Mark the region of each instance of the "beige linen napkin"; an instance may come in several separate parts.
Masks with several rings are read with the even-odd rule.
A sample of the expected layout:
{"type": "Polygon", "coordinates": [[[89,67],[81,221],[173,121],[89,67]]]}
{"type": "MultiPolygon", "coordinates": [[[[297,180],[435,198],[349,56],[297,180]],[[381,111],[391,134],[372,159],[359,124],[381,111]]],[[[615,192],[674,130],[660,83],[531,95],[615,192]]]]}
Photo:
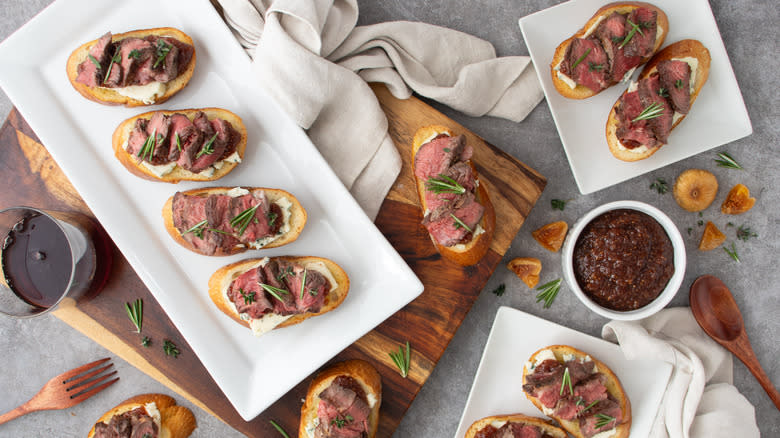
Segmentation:
{"type": "Polygon", "coordinates": [[[227,24],[253,59],[253,77],[308,134],[335,172],[371,218],[375,217],[384,198],[401,169],[401,158],[387,132],[388,122],[367,82],[383,82],[397,98],[408,98],[413,91],[473,116],[487,115],[520,121],[542,100],[543,94],[529,57],[514,56],[497,58],[491,44],[478,38],[452,30],[422,23],[400,21],[357,27],[358,9],[356,0],[219,0],[227,24]]]}
{"type": "Polygon", "coordinates": [[[688,307],[665,309],[655,315],[640,321],[611,321],[603,327],[602,337],[613,342],[618,342],[626,358],[633,360],[649,359],[665,361],[673,365],[673,371],[650,434],[650,438],[709,438],[730,437],[750,438],[761,436],[756,422],[754,406],[732,385],[732,355],[708,336],[698,325],[688,307]]]}

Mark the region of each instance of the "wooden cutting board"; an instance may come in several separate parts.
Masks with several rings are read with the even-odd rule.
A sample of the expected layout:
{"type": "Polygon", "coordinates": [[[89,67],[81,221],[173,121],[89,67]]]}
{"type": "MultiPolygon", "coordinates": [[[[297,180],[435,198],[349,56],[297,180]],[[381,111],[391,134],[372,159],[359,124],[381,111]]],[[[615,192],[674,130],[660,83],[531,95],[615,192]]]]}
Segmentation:
{"type": "MultiPolygon", "coordinates": [[[[365,359],[374,364],[382,375],[383,391],[378,437],[390,437],[403,415],[430,374],[468,311],[500,261],[544,188],[546,181],[540,174],[475,135],[418,99],[397,100],[382,86],[375,86],[374,90],[390,122],[389,131],[404,160],[401,173],[384,202],[375,223],[424,284],[424,292],[415,300],[336,356],[331,362],[354,358],[365,359]],[[432,124],[448,125],[456,134],[464,133],[475,150],[474,158],[481,182],[486,185],[496,212],[496,227],[494,239],[486,256],[475,266],[462,267],[441,258],[434,248],[425,229],[420,223],[422,217],[410,164],[410,148],[414,132],[421,126],[432,124]],[[412,347],[412,365],[408,378],[402,378],[388,355],[408,339],[412,347]]],[[[291,436],[297,436],[300,409],[311,375],[254,420],[246,422],[237,413],[182,337],[119,251],[114,248],[114,266],[108,284],[98,297],[83,303],[67,302],[54,312],[56,316],[167,386],[248,436],[267,437],[277,435],[268,422],[273,420],[282,425],[291,436]],[[124,304],[138,298],[145,300],[143,333],[152,339],[152,346],[143,347],[123,309],[124,304]],[[182,353],[177,358],[166,356],[162,348],[164,338],[173,341],[182,353]]],[[[0,208],[16,205],[28,205],[52,210],[75,211],[93,215],[19,113],[14,109],[0,130],[0,185],[14,189],[0,191],[0,208]]]]}

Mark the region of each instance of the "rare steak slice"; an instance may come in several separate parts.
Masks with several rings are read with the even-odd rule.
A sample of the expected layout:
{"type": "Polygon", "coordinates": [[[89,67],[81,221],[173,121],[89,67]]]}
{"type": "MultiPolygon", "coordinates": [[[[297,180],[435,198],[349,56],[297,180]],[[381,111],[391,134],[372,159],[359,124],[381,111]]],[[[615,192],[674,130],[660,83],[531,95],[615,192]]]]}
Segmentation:
{"type": "Polygon", "coordinates": [[[560,67],[560,71],[575,81],[578,85],[582,85],[596,92],[603,90],[609,85],[609,61],[606,52],[597,38],[576,38],[569,44],[563,61],[560,67]]]}
{"type": "Polygon", "coordinates": [[[668,93],[669,99],[675,111],[681,114],[687,114],[690,107],[690,90],[691,70],[690,66],[687,62],[678,60],[666,60],[658,63],[657,68],[660,78],[660,85],[668,93]]]}

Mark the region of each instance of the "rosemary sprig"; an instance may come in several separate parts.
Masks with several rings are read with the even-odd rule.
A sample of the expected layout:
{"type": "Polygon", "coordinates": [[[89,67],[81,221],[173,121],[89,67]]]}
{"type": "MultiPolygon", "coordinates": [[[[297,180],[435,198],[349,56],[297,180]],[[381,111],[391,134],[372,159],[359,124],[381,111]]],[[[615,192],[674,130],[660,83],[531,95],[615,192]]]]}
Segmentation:
{"type": "Polygon", "coordinates": [[[742,225],[736,230],[736,235],[737,239],[744,241],[748,241],[751,237],[758,237],[757,233],[753,232],[748,226],[742,225]]]}
{"type": "Polygon", "coordinates": [[[406,341],[406,346],[405,353],[402,346],[399,346],[398,352],[392,352],[388,353],[391,358],[395,364],[399,369],[401,376],[405,378],[408,376],[410,365],[410,345],[408,341],[406,341]]]}
{"type": "Polygon", "coordinates": [[[176,142],[177,148],[181,153],[182,149],[179,133],[178,134],[178,131],[175,135],[176,142]]]}
{"type": "Polygon", "coordinates": [[[253,291],[248,293],[246,292],[241,288],[239,288],[239,292],[243,299],[246,304],[252,304],[255,300],[256,293],[253,291]]]}
{"type": "Polygon", "coordinates": [[[571,67],[571,71],[573,72],[576,67],[589,55],[592,49],[588,48],[583,55],[580,56],[574,63],[571,67]]]}
{"type": "Polygon", "coordinates": [[[213,147],[213,143],[217,137],[217,133],[215,133],[204,145],[195,157],[196,159],[205,154],[212,154],[214,151],[213,147]]]}
{"type": "Polygon", "coordinates": [[[595,400],[586,407],[584,408],[582,412],[586,412],[587,411],[594,406],[599,402],[599,400],[595,400]]]}
{"type": "Polygon", "coordinates": [[[426,187],[428,190],[438,194],[443,193],[451,193],[460,194],[465,193],[466,189],[455,180],[448,176],[439,173],[439,179],[431,177],[426,181],[426,187]]]}
{"type": "Polygon", "coordinates": [[[657,178],[649,187],[656,190],[659,194],[663,194],[667,193],[669,189],[668,184],[665,180],[664,178],[657,178]]]}
{"type": "Polygon", "coordinates": [[[452,213],[450,213],[450,215],[453,219],[455,223],[455,227],[456,229],[461,228],[461,227],[465,229],[469,232],[473,233],[473,230],[452,213]]]}
{"type": "Polygon", "coordinates": [[[492,293],[499,297],[504,295],[506,289],[506,285],[503,283],[502,283],[492,291],[492,293]]]}
{"type": "Polygon", "coordinates": [[[551,205],[553,209],[556,209],[562,211],[565,209],[565,206],[568,201],[569,200],[553,199],[551,201],[551,205]]]}
{"type": "Polygon", "coordinates": [[[269,420],[269,423],[285,438],[290,438],[289,436],[284,429],[273,420],[269,420]]]}
{"type": "Polygon", "coordinates": [[[125,309],[129,318],[133,323],[137,329],[137,333],[141,333],[143,320],[143,302],[140,298],[135,300],[132,304],[128,303],[125,303],[125,309]]]}
{"type": "Polygon", "coordinates": [[[273,420],[269,420],[269,423],[285,438],[290,438],[289,436],[284,429],[273,420]]]}
{"type": "Polygon", "coordinates": [[[112,69],[114,63],[122,62],[121,61],[121,55],[120,50],[118,45],[115,50],[114,54],[110,60],[108,68],[105,76],[103,82],[105,83],[108,79],[112,69]]]}
{"type": "Polygon", "coordinates": [[[171,50],[171,46],[161,39],[157,39],[157,44],[155,50],[156,61],[153,65],[153,68],[157,68],[159,64],[163,61],[171,50]]]}
{"type": "Polygon", "coordinates": [[[88,57],[93,64],[98,68],[96,69],[101,69],[102,67],[100,63],[93,55],[89,54],[88,53],[88,57]]]}
{"type": "Polygon", "coordinates": [[[149,135],[137,155],[143,161],[146,156],[150,162],[154,154],[156,143],[156,139],[157,135],[155,130],[150,136],[149,135]]]}
{"type": "Polygon", "coordinates": [[[289,291],[282,289],[263,283],[259,283],[260,286],[266,291],[281,302],[284,302],[283,298],[281,298],[280,294],[289,294],[289,291]]]}
{"type": "Polygon", "coordinates": [[[594,416],[598,419],[595,425],[595,429],[600,429],[606,426],[612,422],[616,420],[616,418],[602,413],[599,413],[594,416]]]}
{"type": "Polygon", "coordinates": [[[722,152],[717,154],[720,159],[714,159],[718,166],[728,168],[734,169],[743,170],[743,167],[738,163],[726,152],[722,152]]]}
{"type": "Polygon", "coordinates": [[[558,279],[547,283],[537,288],[540,292],[536,297],[538,302],[544,301],[543,308],[549,308],[552,304],[557,296],[560,289],[562,279],[558,279]]]}
{"type": "Polygon", "coordinates": [[[731,246],[731,250],[724,246],[723,248],[726,253],[734,260],[739,263],[740,261],[736,248],[734,243],[732,242],[731,246]]]}
{"type": "Polygon", "coordinates": [[[237,228],[239,232],[240,237],[249,225],[257,210],[260,204],[258,204],[245,210],[244,210],[230,220],[230,224],[234,229],[237,228]]]}
{"type": "Polygon", "coordinates": [[[148,336],[144,336],[141,341],[141,345],[144,347],[149,347],[151,344],[151,340],[148,336]]]}
{"type": "Polygon", "coordinates": [[[302,282],[301,281],[300,299],[302,300],[304,296],[305,286],[306,279],[307,273],[307,271],[304,267],[302,282]]]}
{"type": "Polygon", "coordinates": [[[657,102],[655,102],[650,105],[643,109],[643,110],[637,117],[632,120],[632,122],[635,122],[643,120],[648,120],[659,117],[664,114],[664,109],[662,105],[657,102]]]}
{"type": "Polygon", "coordinates": [[[203,232],[205,228],[208,224],[208,220],[206,219],[196,224],[192,227],[182,233],[182,234],[186,234],[191,232],[197,237],[202,239],[203,237],[203,232]]]}
{"type": "Polygon", "coordinates": [[[175,357],[176,359],[180,353],[179,349],[177,347],[171,340],[167,339],[165,339],[163,345],[163,349],[166,355],[175,357]]]}
{"type": "Polygon", "coordinates": [[[640,33],[639,34],[644,36],[643,32],[641,31],[640,26],[632,22],[631,20],[627,19],[627,23],[632,27],[618,48],[623,48],[625,45],[629,43],[629,42],[638,31],[640,33]]]}
{"type": "Polygon", "coordinates": [[[571,395],[573,395],[573,387],[570,374],[569,369],[570,368],[566,367],[563,374],[562,379],[561,386],[559,394],[561,396],[563,396],[565,387],[568,387],[570,396],[571,395]]]}
{"type": "Polygon", "coordinates": [[[679,79],[675,81],[675,88],[679,89],[683,88],[684,84],[682,79],[679,79]]]}

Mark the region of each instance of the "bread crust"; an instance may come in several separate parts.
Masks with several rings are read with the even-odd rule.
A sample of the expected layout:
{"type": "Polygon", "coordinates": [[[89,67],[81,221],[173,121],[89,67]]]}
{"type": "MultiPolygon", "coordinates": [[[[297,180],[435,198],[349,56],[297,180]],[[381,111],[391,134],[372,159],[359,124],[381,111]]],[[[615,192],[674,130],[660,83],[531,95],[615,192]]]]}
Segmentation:
{"type": "MultiPolygon", "coordinates": [[[[664,12],[656,6],[645,2],[614,2],[606,5],[597,10],[591,18],[571,37],[559,44],[554,52],[550,65],[550,71],[553,85],[562,96],[572,99],[584,99],[594,96],[604,90],[596,92],[585,86],[579,84],[573,89],[565,82],[558,77],[555,67],[563,61],[569,45],[574,39],[582,37],[593,24],[602,16],[606,17],[614,12],[625,14],[641,7],[649,8],[657,12],[657,30],[661,36],[656,38],[656,43],[651,54],[640,61],[639,67],[650,60],[653,55],[663,44],[669,29],[668,18],[664,12]]],[[[605,89],[609,88],[620,82],[614,82],[605,89]]]]}
{"type": "MultiPolygon", "coordinates": [[[[241,187],[252,193],[263,190],[271,203],[284,196],[291,202],[290,213],[290,231],[264,246],[262,249],[278,247],[295,241],[301,233],[307,221],[307,212],[296,198],[290,193],[280,189],[252,187],[241,187]]],[[[162,214],[166,230],[177,243],[194,252],[203,254],[185,240],[174,224],[172,207],[173,195],[163,205],[162,214]]],[[[217,187],[201,188],[180,192],[187,195],[207,197],[212,194],[224,194],[235,187],[217,187]]],[[[246,246],[242,247],[235,247],[225,251],[219,248],[213,256],[226,256],[240,253],[253,249],[246,246]]]]}
{"type": "Polygon", "coordinates": [[[527,416],[522,414],[511,414],[509,415],[501,415],[489,416],[481,419],[474,422],[465,433],[464,438],[474,438],[477,433],[485,427],[496,421],[502,421],[537,426],[544,432],[556,438],[567,438],[566,432],[562,429],[552,425],[549,421],[541,418],[527,416]]]}
{"type": "Polygon", "coordinates": [[[216,170],[209,176],[203,175],[204,172],[194,173],[176,165],[171,172],[159,177],[140,163],[137,157],[125,150],[125,146],[134,128],[136,120],[143,118],[150,120],[154,113],[161,112],[168,116],[178,113],[182,114],[193,120],[197,113],[201,111],[205,113],[209,120],[220,118],[230,123],[240,136],[236,149],[239,157],[243,160],[247,143],[247,130],[241,118],[234,113],[226,109],[210,107],[199,109],[162,110],[143,113],[127,119],[116,128],[112,136],[112,146],[115,156],[125,168],[135,175],[148,180],[175,183],[183,180],[194,181],[211,181],[219,179],[232,171],[240,162],[232,163],[224,162],[221,168],[216,170]]]}
{"type": "MultiPolygon", "coordinates": [[[[642,80],[657,71],[657,65],[661,62],[666,60],[691,57],[699,60],[695,78],[693,78],[694,88],[690,96],[690,109],[708,78],[711,60],[708,49],[698,40],[686,39],[669,45],[655,55],[647,64],[637,79],[642,80]]],[[[657,152],[663,144],[637,152],[623,147],[617,137],[618,118],[617,114],[623,95],[627,94],[628,88],[614,104],[608,116],[605,130],[607,142],[611,153],[618,159],[630,162],[645,159],[657,152]]],[[[688,115],[685,114],[672,124],[672,130],[688,115]]]]}
{"type": "Polygon", "coordinates": [[[368,438],[376,437],[379,419],[379,413],[382,397],[381,377],[377,370],[368,362],[356,359],[337,363],[320,372],[310,383],[304,403],[301,410],[298,438],[311,438],[306,432],[306,428],[317,416],[317,409],[320,401],[318,394],[329,386],[336,377],[344,375],[351,377],[360,383],[367,395],[371,394],[375,397],[376,403],[371,409],[368,419],[368,438]]]}
{"type": "MultiPolygon", "coordinates": [[[[431,235],[431,240],[438,252],[445,258],[464,266],[468,266],[478,263],[487,252],[493,239],[496,219],[495,211],[484,184],[479,184],[476,193],[476,199],[485,209],[483,216],[479,223],[485,231],[474,238],[470,241],[465,243],[462,248],[447,247],[439,244],[431,235]]],[[[439,125],[430,125],[419,128],[414,135],[411,153],[412,173],[414,173],[415,156],[420,147],[437,134],[445,133],[450,136],[454,135],[449,128],[439,125]]],[[[415,177],[416,186],[422,210],[426,212],[427,206],[425,199],[425,181],[415,177]]],[[[478,173],[473,163],[469,161],[473,173],[477,181],[479,181],[478,173]]]]}
{"type": "MultiPolygon", "coordinates": [[[[323,262],[336,281],[338,287],[329,292],[320,311],[295,315],[279,324],[275,328],[282,328],[301,323],[306,319],[332,311],[342,303],[348,294],[350,283],[348,275],[339,265],[329,259],[311,256],[282,256],[270,258],[301,264],[312,262],[323,262]]],[[[236,311],[234,305],[228,300],[225,292],[231,283],[243,273],[257,266],[263,258],[253,258],[229,264],[217,270],[210,278],[208,284],[209,296],[217,307],[235,321],[249,328],[249,321],[242,320],[236,311]]]]}
{"type": "MultiPolygon", "coordinates": [[[[162,394],[152,394],[137,395],[126,400],[103,414],[95,423],[108,423],[113,416],[119,413],[131,410],[149,403],[155,403],[161,415],[161,428],[168,431],[170,438],[185,438],[189,437],[197,426],[195,417],[189,409],[183,406],[176,405],[176,401],[172,397],[162,394]]],[[[93,438],[95,431],[94,424],[89,433],[87,438],[93,438]]]]}
{"type": "MultiPolygon", "coordinates": [[[[564,355],[573,355],[577,358],[582,358],[589,356],[596,366],[598,371],[606,376],[607,381],[605,385],[609,394],[613,396],[619,403],[624,416],[624,422],[618,425],[616,434],[610,438],[626,438],[629,436],[632,422],[631,407],[630,401],[619,380],[612,370],[605,364],[589,354],[568,345],[552,345],[543,348],[534,353],[528,360],[528,363],[534,363],[538,354],[545,350],[551,350],[559,362],[564,363],[564,355]]],[[[554,416],[550,416],[555,420],[567,431],[576,438],[585,438],[581,432],[577,421],[564,420],[554,416]]],[[[526,396],[540,411],[544,412],[542,403],[536,398],[524,392],[526,396]]],[[[522,383],[525,385],[530,371],[526,365],[523,365],[522,383]]]]}
{"type": "Polygon", "coordinates": [[[156,28],[137,30],[112,35],[112,43],[130,37],[142,38],[152,35],[163,37],[170,37],[193,46],[194,51],[186,70],[172,80],[166,83],[166,92],[152,103],[148,104],[143,101],[124,96],[109,88],[101,87],[91,87],[75,81],[78,75],[78,65],[86,59],[90,48],[98,41],[97,39],[83,44],[72,52],[66,63],[66,73],[69,80],[74,89],[87,99],[106,105],[123,105],[130,107],[155,105],[164,102],[188,85],[194,71],[197,55],[193,41],[190,36],[178,29],[169,27],[156,28]]]}

